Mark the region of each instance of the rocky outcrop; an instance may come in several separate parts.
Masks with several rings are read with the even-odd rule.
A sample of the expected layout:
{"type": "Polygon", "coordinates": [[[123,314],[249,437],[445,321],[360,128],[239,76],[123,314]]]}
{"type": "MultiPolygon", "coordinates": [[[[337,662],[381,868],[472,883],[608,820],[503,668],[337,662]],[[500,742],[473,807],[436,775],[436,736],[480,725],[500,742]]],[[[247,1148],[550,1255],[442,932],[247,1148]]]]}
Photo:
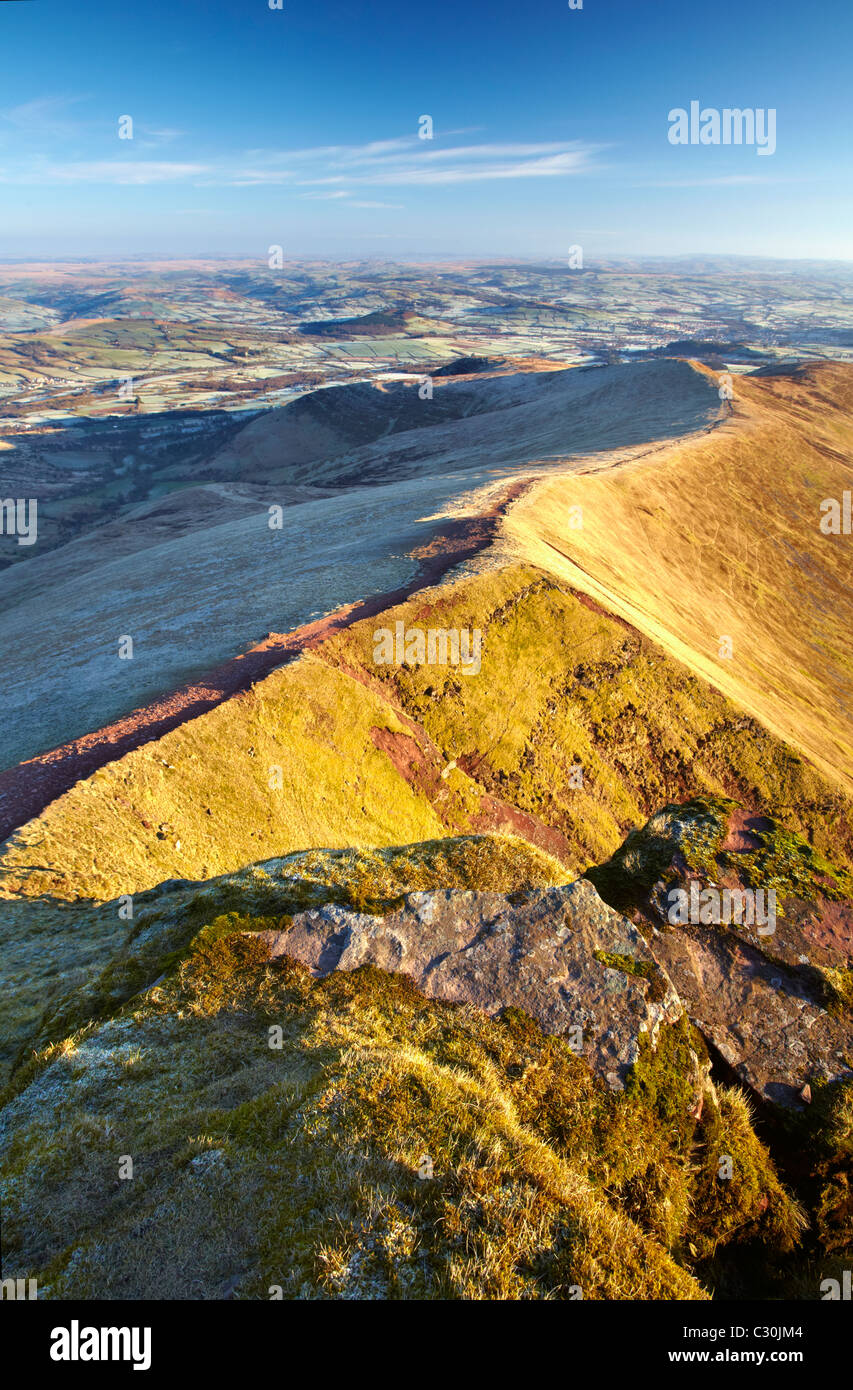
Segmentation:
{"type": "Polygon", "coordinates": [[[797,836],[723,798],[708,798],[663,809],[643,829],[633,832],[613,860],[572,885],[513,896],[489,892],[411,892],[399,910],[385,916],[365,915],[329,905],[300,913],[287,931],[265,933],[272,955],[286,954],[302,961],[318,976],[367,964],[409,975],[426,996],[475,1006],[492,1015],[512,1005],[535,1017],[547,1032],[562,1035],[614,1089],[623,1087],[644,1033],[654,1045],[659,1025],[685,1013],[739,1080],[764,1101],[801,1108],[808,1103],[806,1086],[853,1078],[853,1015],[837,992],[847,988],[852,949],[846,872],[834,870],[797,836]],[[762,920],[703,919],[673,920],[668,910],[674,888],[694,907],[706,889],[715,903],[724,889],[772,891],[778,908],[769,927],[762,920]]]}
{"type": "Polygon", "coordinates": [[[476,1007],[491,1015],[514,1006],[536,1018],[546,1032],[561,1035],[615,1089],[622,1089],[645,1035],[654,1046],[661,1023],[676,1021],[684,1011],[665,969],[656,962],[642,936],[630,922],[603,902],[589,881],[581,880],[567,886],[530,892],[519,899],[495,892],[411,892],[399,910],[384,916],[362,914],[331,905],[297,914],[287,930],[262,932],[272,956],[286,955],[304,963],[316,977],[369,964],[384,970],[407,973],[427,997],[476,1007]]]}
{"type": "Polygon", "coordinates": [[[751,814],[726,797],[708,797],[662,809],[641,829],[632,832],[608,864],[589,872],[601,894],[640,924],[655,959],[668,972],[691,1019],[741,1081],[763,1100],[800,1108],[808,1102],[803,1089],[816,1083],[853,1079],[853,1016],[844,998],[853,963],[853,916],[850,873],[827,862],[800,836],[767,817],[751,814]]]}
{"type": "Polygon", "coordinates": [[[826,1010],[808,976],[771,960],[733,934],[699,926],[655,933],[651,946],[655,959],[668,971],[693,1022],[741,1080],[763,1099],[795,1108],[802,1104],[802,1089],[809,1083],[853,1078],[853,1028],[848,1017],[826,1010]]]}

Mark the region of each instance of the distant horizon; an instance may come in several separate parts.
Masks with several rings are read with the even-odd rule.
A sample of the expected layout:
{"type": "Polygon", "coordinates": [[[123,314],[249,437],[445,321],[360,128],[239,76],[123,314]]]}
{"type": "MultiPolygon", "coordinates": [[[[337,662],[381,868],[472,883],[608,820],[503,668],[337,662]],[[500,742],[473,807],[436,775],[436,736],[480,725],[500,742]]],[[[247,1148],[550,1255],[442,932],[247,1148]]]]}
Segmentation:
{"type": "MultiPolygon", "coordinates": [[[[437,265],[445,263],[473,265],[495,265],[568,266],[568,257],[513,254],[456,254],[451,252],[423,253],[414,252],[328,255],[296,254],[285,257],[284,264],[275,272],[266,264],[266,257],[256,251],[236,250],[216,252],[141,251],[112,254],[83,254],[47,258],[35,256],[0,256],[0,265],[29,265],[49,267],[108,264],[139,264],[160,263],[186,265],[220,262],[258,263],[260,269],[270,269],[270,273],[283,273],[288,266],[319,264],[336,265],[367,264],[371,263],[437,265]]],[[[613,253],[592,259],[571,273],[578,275],[615,266],[715,262],[753,263],[770,267],[804,266],[853,268],[853,257],[772,256],[755,253],[738,253],[697,251],[669,254],[613,253]]]]}

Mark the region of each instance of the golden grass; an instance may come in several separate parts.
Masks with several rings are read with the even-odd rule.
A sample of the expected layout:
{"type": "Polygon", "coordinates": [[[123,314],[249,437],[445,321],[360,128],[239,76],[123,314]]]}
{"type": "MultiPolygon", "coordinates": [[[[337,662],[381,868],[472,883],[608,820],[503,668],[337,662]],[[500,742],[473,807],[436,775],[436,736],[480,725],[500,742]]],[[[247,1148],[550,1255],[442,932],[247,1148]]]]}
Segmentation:
{"type": "MultiPolygon", "coordinates": [[[[845,539],[819,536],[819,499],[843,491],[850,373],[817,367],[798,379],[740,380],[734,424],[614,473],[548,481],[511,514],[507,534],[543,567],[521,564],[432,591],[339,635],[242,695],[112,764],[63,796],[2,849],[2,953],[16,1041],[33,1034],[42,1051],[15,1074],[3,1120],[7,1273],[35,1274],[52,1297],[267,1297],[273,1285],[296,1297],[624,1298],[705,1298],[697,1266],[740,1242],[772,1260],[798,1242],[804,1224],[736,1092],[709,1093],[701,1125],[693,1121],[684,1087],[693,1040],[685,1023],[663,1031],[655,1053],[643,1053],[625,1094],[613,1097],[562,1044],[516,1013],[499,1020],[424,999],[403,979],[368,969],[316,983],[242,932],[320,899],[377,911],[411,888],[520,886],[564,881],[607,856],[660,806],[702,795],[734,795],[792,827],[841,864],[851,864],[850,735],[840,716],[850,674],[850,598],[842,592],[845,539]],[[452,669],[375,667],[372,632],[399,619],[414,627],[480,627],[484,640],[482,674],[468,679],[452,669]],[[579,600],[565,579],[632,620],[632,629],[579,600]],[[470,835],[493,817],[536,840],[470,835]],[[734,1180],[721,1187],[714,1166],[721,1150],[734,1158],[734,1180]],[[137,894],[132,927],[117,917],[117,894],[137,894]],[[567,530],[563,517],[576,501],[584,506],[584,530],[567,530]],[[134,1155],[136,1177],[118,1181],[118,1155],[134,1155]],[[721,635],[734,637],[732,662],[714,656],[721,635]],[[284,1030],[280,1052],[267,1046],[272,1023],[284,1030]],[[775,735],[781,732],[820,768],[820,774],[775,735]],[[156,891],[166,879],[213,880],[156,891]],[[276,866],[237,870],[275,856],[292,856],[276,866]],[[435,1175],[418,1176],[425,1154],[435,1175]]],[[[831,1098],[816,1225],[825,1250],[846,1248],[850,1107],[848,1094],[831,1098]]]]}
{"type": "Polygon", "coordinates": [[[172,978],[128,1012],[57,1047],[7,1107],[3,1160],[10,1193],[4,1212],[7,1268],[36,1271],[48,1297],[220,1297],[229,1284],[242,1297],[266,1299],[277,1284],[287,1297],[556,1298],[703,1298],[702,1286],[670,1254],[635,1191],[637,1177],[655,1170],[662,1199],[682,1188],[690,1164],[674,1152],[668,1126],[632,1097],[614,1097],[566,1047],[517,1014],[496,1022],[475,1011],[424,1000],[405,979],[368,969],[316,983],[290,962],[270,964],[258,938],[239,936],[199,941],[172,978]],[[117,1181],[119,1154],[134,1157],[133,1180],[117,1181]],[[282,1049],[267,1046],[272,1023],[283,1029],[282,1049]],[[432,1177],[420,1177],[424,1157],[431,1159],[432,1177]],[[532,1090],[549,1104],[530,1105],[532,1090]]]}
{"type": "Polygon", "coordinates": [[[445,784],[446,821],[396,773],[386,754],[373,746],[371,727],[405,732],[394,711],[350,677],[309,654],[265,679],[251,690],[116,761],[75,786],[8,842],[2,861],[0,893],[107,899],[145,890],[168,878],[209,878],[276,855],[304,848],[395,844],[444,834],[467,781],[461,772],[450,774],[445,784]],[[269,785],[280,769],[281,788],[269,785]]]}
{"type": "Polygon", "coordinates": [[[4,1003],[0,1048],[0,1080],[4,1077],[23,1046],[41,1047],[89,1020],[108,1015],[159,976],[205,921],[225,931],[234,918],[248,913],[273,927],[296,912],[331,901],[360,911],[391,911],[408,892],[456,889],[508,892],[565,883],[565,869],[558,861],[520,838],[500,834],[440,839],[384,849],[312,850],[269,861],[229,876],[136,895],[132,921],[119,916],[120,903],[7,901],[0,915],[0,948],[4,1003]]]}
{"type": "Polygon", "coordinates": [[[544,481],[513,507],[505,524],[506,535],[517,554],[549,570],[624,618],[780,737],[796,745],[836,784],[853,790],[853,591],[850,584],[852,538],[822,535],[820,502],[853,487],[853,368],[836,364],[808,367],[796,378],[737,378],[732,420],[707,436],[660,449],[659,453],[605,472],[565,475],[544,481]],[[571,528],[571,507],[582,507],[582,528],[571,528]],[[734,646],[731,659],[718,655],[727,636],[734,646]]]}
{"type": "Polygon", "coordinates": [[[0,897],[50,900],[111,899],[144,891],[169,878],[205,880],[275,856],[316,847],[365,849],[497,828],[530,838],[565,866],[566,881],[613,854],[631,827],[643,824],[658,807],[705,793],[726,793],[779,818],[843,865],[851,860],[853,825],[850,803],[791,750],[643,636],[581,602],[564,584],[531,566],[494,571],[422,594],[376,618],[360,622],[241,695],[108,766],[58,799],[4,846],[0,858],[0,897]],[[373,632],[398,620],[423,627],[470,627],[483,631],[482,670],[465,678],[449,666],[375,666],[373,632]],[[268,785],[274,768],[281,768],[281,789],[268,785]]]}

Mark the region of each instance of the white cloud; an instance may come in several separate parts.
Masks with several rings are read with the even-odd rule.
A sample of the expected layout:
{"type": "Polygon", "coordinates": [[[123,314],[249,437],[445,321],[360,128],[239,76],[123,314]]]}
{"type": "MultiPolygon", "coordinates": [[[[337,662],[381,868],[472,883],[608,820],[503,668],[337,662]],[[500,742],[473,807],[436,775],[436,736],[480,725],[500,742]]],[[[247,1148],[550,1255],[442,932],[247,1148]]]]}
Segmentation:
{"type": "MultiPolygon", "coordinates": [[[[341,185],[351,186],[436,185],[511,178],[564,176],[587,171],[598,147],[577,142],[498,143],[434,148],[432,143],[411,136],[387,141],[378,141],[359,146],[324,146],[313,150],[253,152],[253,165],[314,164],[314,168],[300,168],[295,182],[302,186],[341,185]]],[[[283,175],[258,170],[254,177],[272,182],[283,175]]]]}
{"type": "Polygon", "coordinates": [[[171,143],[186,134],[181,129],[165,128],[154,128],[137,124],[135,131],[135,137],[139,142],[141,148],[152,148],[171,143]]]}
{"type": "MultiPolygon", "coordinates": [[[[457,162],[438,165],[431,163],[429,154],[422,159],[413,157],[406,163],[387,162],[364,172],[330,174],[299,180],[304,184],[348,184],[352,186],[399,186],[460,184],[487,180],[567,176],[588,171],[591,166],[590,149],[585,147],[566,149],[539,157],[519,156],[507,159],[479,156],[475,159],[463,158],[457,162]]],[[[484,152],[490,147],[481,147],[484,152]]]]}
{"type": "Polygon", "coordinates": [[[687,178],[659,181],[653,181],[644,184],[632,185],[638,187],[675,188],[739,186],[784,181],[766,176],[749,174],[733,175],[699,178],[687,178]]]}
{"type": "MultiPolygon", "coordinates": [[[[496,180],[563,177],[582,173],[593,167],[593,157],[599,147],[579,142],[501,143],[436,147],[414,135],[356,145],[330,145],[298,150],[255,150],[239,156],[198,161],[136,159],[129,144],[118,157],[61,162],[55,158],[31,159],[0,169],[0,182],[49,185],[79,183],[134,185],[181,181],[205,186],[218,185],[237,187],[292,186],[300,197],[335,198],[372,187],[451,185],[496,180]]],[[[141,128],[140,149],[177,138],[178,130],[141,128]]],[[[27,119],[24,108],[15,108],[17,119],[27,119]]]]}
{"type": "Polygon", "coordinates": [[[336,190],[338,191],[304,193],[299,195],[302,199],[317,200],[327,200],[349,198],[349,193],[345,190],[336,190]]]}
{"type": "Polygon", "coordinates": [[[46,166],[40,179],[36,173],[36,182],[73,183],[108,183],[137,185],[164,182],[184,181],[198,177],[206,171],[207,166],[201,164],[161,161],[124,159],[120,160],[74,161],[46,166]]]}

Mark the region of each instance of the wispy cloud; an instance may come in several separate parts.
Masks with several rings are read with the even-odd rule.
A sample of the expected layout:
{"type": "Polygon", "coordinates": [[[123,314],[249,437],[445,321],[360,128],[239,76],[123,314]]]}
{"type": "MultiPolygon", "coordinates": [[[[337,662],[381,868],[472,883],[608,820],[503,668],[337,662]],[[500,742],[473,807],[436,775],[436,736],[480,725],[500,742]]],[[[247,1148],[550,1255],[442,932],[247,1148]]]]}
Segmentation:
{"type": "Polygon", "coordinates": [[[71,161],[65,164],[47,164],[32,167],[28,174],[14,175],[0,169],[0,182],[48,184],[99,184],[140,185],[164,182],[193,181],[206,171],[207,166],[201,164],[161,161],[122,159],[123,160],[71,161]]]}
{"type": "Polygon", "coordinates": [[[252,178],[273,183],[277,175],[285,182],[292,177],[299,186],[334,185],[352,187],[454,184],[499,179],[560,177],[585,172],[592,167],[593,158],[599,147],[578,142],[490,143],[437,147],[414,136],[356,146],[331,146],[310,150],[253,152],[252,178]],[[282,165],[297,166],[296,172],[283,173],[282,165]]]}
{"type": "MultiPolygon", "coordinates": [[[[314,177],[303,182],[317,184],[347,184],[353,186],[426,186],[457,184],[506,179],[559,177],[587,172],[590,167],[589,150],[575,148],[536,157],[519,155],[500,158],[484,153],[473,159],[461,157],[446,163],[431,162],[443,152],[428,153],[405,162],[387,162],[384,167],[374,167],[364,172],[345,172],[314,177]]],[[[481,147],[484,152],[491,148],[481,147]]]]}
{"type": "MultiPolygon", "coordinates": [[[[299,196],[332,199],[373,188],[451,185],[495,180],[556,178],[581,174],[592,168],[598,147],[580,142],[490,143],[459,145],[422,141],[415,135],[368,142],[360,145],[330,145],[291,150],[252,150],[236,156],[180,160],[136,158],[134,152],[176,140],[182,132],[138,126],[136,141],[127,143],[116,158],[79,159],[31,158],[0,168],[0,182],[43,185],[81,183],[125,185],[182,182],[204,186],[260,187],[291,186],[299,196]]],[[[50,103],[30,103],[38,108],[41,121],[50,121],[50,103]]],[[[15,108],[15,121],[29,120],[25,108],[15,108]]],[[[352,206],[396,206],[364,200],[352,206]]]]}
{"type": "Polygon", "coordinates": [[[137,125],[135,133],[141,147],[146,148],[153,148],[172,143],[186,134],[183,130],[169,128],[157,128],[141,125],[137,125]]]}
{"type": "Polygon", "coordinates": [[[332,191],[302,193],[298,195],[302,200],[320,201],[337,200],[347,200],[347,207],[366,208],[373,208],[396,209],[404,205],[380,201],[352,199],[348,190],[339,189],[332,191]]]}
{"type": "Polygon", "coordinates": [[[299,195],[301,199],[310,200],[325,200],[344,199],[349,197],[347,190],[338,190],[336,191],[303,193],[299,195]]]}
{"type": "MultiPolygon", "coordinates": [[[[28,162],[40,156],[43,171],[59,164],[58,154],[64,146],[78,146],[85,140],[91,149],[93,141],[113,140],[117,134],[119,119],[126,114],[120,109],[113,115],[83,119],[72,110],[91,99],[87,95],[43,97],[0,110],[0,141],[8,150],[28,151],[28,162]]],[[[176,128],[152,125],[134,120],[134,147],[138,149],[154,149],[181,139],[185,132],[176,128]]]]}
{"type": "Polygon", "coordinates": [[[84,127],[81,121],[73,119],[69,114],[69,108],[86,99],[81,96],[52,96],[35,99],[0,111],[0,122],[10,125],[19,133],[34,137],[63,138],[74,136],[84,127]]]}

